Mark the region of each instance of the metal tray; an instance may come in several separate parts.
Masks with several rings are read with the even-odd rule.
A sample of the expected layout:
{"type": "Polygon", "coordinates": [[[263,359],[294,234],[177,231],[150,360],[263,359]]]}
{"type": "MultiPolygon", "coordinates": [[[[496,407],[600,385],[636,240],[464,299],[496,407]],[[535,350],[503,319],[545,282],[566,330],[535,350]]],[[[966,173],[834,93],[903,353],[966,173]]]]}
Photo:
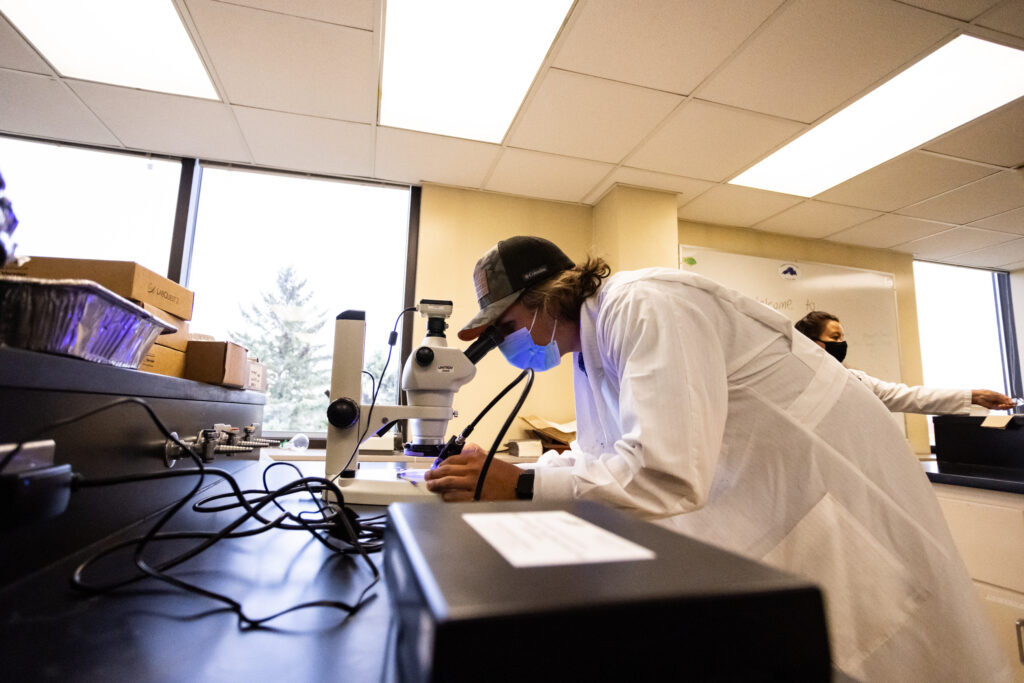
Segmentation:
{"type": "Polygon", "coordinates": [[[177,331],[175,327],[160,320],[140,307],[92,281],[67,279],[45,279],[0,275],[0,344],[30,350],[71,356],[119,367],[138,368],[149,349],[160,334],[177,331]]]}

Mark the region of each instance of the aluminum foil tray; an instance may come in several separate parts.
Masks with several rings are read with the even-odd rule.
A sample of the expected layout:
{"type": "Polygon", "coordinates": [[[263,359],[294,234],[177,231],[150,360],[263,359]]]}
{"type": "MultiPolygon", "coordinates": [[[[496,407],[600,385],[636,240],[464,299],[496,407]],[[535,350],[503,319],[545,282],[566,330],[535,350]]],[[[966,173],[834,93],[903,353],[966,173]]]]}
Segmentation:
{"type": "Polygon", "coordinates": [[[0,275],[0,343],[23,349],[66,355],[120,367],[137,368],[160,333],[176,331],[174,327],[158,319],[140,307],[92,281],[64,279],[43,279],[0,275]]]}

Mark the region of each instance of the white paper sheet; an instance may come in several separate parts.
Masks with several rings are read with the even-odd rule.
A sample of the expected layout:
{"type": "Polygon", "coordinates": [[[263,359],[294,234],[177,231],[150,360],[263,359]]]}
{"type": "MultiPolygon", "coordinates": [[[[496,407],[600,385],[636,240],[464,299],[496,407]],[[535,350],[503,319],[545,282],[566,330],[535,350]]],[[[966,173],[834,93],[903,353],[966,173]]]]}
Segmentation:
{"type": "Polygon", "coordinates": [[[567,512],[549,511],[478,513],[465,513],[462,518],[512,565],[516,568],[643,560],[655,559],[654,552],[567,512]]]}
{"type": "Polygon", "coordinates": [[[1014,416],[1011,414],[1006,415],[994,414],[990,414],[982,421],[981,426],[984,427],[1000,429],[1005,429],[1014,416]]]}

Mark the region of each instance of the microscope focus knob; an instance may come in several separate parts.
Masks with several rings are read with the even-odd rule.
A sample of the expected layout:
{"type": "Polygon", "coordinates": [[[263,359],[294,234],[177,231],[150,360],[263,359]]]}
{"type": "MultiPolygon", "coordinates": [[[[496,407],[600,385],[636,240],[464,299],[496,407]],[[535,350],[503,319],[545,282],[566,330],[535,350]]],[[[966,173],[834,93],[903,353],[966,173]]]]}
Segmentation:
{"type": "Polygon", "coordinates": [[[415,353],[415,360],[418,365],[425,367],[430,366],[434,359],[434,352],[430,347],[422,346],[417,349],[415,353]]]}
{"type": "Polygon", "coordinates": [[[348,428],[357,424],[359,415],[359,405],[350,398],[340,398],[328,404],[327,413],[327,417],[330,424],[337,428],[342,429],[348,428]]]}

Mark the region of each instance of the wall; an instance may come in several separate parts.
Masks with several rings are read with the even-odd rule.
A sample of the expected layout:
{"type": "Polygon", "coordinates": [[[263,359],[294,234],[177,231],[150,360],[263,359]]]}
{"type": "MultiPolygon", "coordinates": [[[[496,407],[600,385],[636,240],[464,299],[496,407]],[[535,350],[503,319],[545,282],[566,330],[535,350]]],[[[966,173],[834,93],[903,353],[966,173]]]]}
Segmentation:
{"type": "MultiPolygon", "coordinates": [[[[680,221],[678,225],[679,243],[712,248],[733,253],[764,257],[810,261],[893,273],[896,292],[901,378],[904,383],[914,385],[922,383],[921,359],[913,275],[913,258],[909,254],[843,245],[746,229],[693,223],[680,221]]],[[[926,417],[919,415],[906,415],[907,437],[912,449],[919,454],[926,454],[930,451],[926,417]]]]}
{"type": "MultiPolygon", "coordinates": [[[[466,346],[455,334],[478,310],[472,279],[473,266],[479,257],[499,240],[518,234],[536,235],[554,241],[574,260],[585,256],[592,243],[592,211],[591,207],[429,185],[425,185],[422,192],[416,298],[452,299],[455,306],[447,341],[451,345],[466,346]]],[[[454,406],[459,415],[450,425],[449,434],[459,432],[519,371],[508,364],[498,351],[493,351],[478,363],[477,376],[456,395],[454,406]]],[[[571,366],[568,362],[552,370],[537,374],[530,396],[520,414],[536,414],[560,423],[574,420],[571,366]]],[[[497,405],[477,427],[470,439],[487,449],[514,405],[520,386],[497,405]]],[[[515,420],[504,440],[527,437],[520,420],[515,420]]],[[[418,343],[425,333],[425,320],[417,318],[413,343],[418,343]]]]}
{"type": "Polygon", "coordinates": [[[678,239],[676,198],[674,194],[618,185],[611,189],[593,209],[594,236],[593,246],[595,253],[605,259],[614,271],[655,266],[676,267],[678,239]]]}
{"type": "MultiPolygon", "coordinates": [[[[911,255],[863,248],[743,229],[676,221],[672,194],[622,187],[614,188],[594,207],[530,199],[425,184],[421,201],[419,258],[416,288],[416,298],[450,298],[456,303],[448,343],[465,346],[453,334],[477,312],[471,274],[475,260],[500,239],[517,234],[533,234],[553,240],[575,260],[591,252],[603,256],[618,268],[634,268],[646,265],[677,265],[677,245],[681,243],[762,257],[795,259],[889,272],[895,275],[902,380],[910,385],[922,382],[921,361],[911,255]],[[628,226],[629,240],[622,239],[623,229],[628,226]]],[[[477,377],[456,395],[455,408],[460,413],[451,426],[452,433],[464,427],[489,400],[517,374],[496,351],[480,361],[477,377]]],[[[567,363],[554,370],[539,374],[522,414],[537,414],[559,422],[574,419],[571,373],[567,363]]],[[[515,400],[508,396],[480,425],[473,439],[488,447],[515,400]]],[[[921,455],[929,451],[926,418],[908,414],[907,433],[911,447],[921,455]]],[[[505,440],[526,436],[517,419],[505,440]]],[[[418,342],[425,332],[425,323],[417,318],[413,340],[418,342]]]]}

